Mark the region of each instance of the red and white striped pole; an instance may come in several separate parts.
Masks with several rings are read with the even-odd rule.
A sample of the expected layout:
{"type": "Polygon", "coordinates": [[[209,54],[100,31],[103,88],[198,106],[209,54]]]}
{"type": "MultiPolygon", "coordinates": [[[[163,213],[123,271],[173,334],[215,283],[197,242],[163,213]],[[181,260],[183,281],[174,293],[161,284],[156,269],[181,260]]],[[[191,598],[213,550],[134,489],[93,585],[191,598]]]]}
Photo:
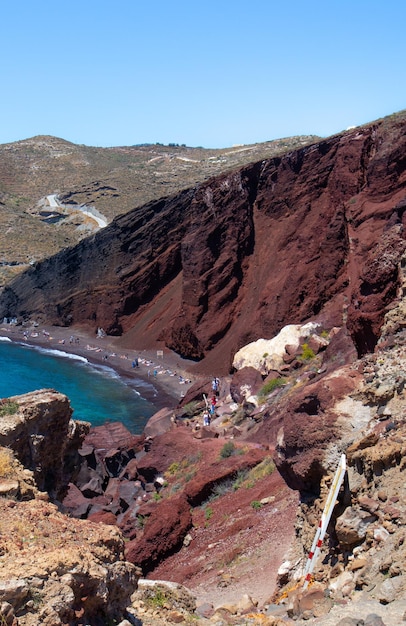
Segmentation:
{"type": "Polygon", "coordinates": [[[312,572],[319,553],[335,505],[339,490],[343,481],[346,471],[346,459],[345,454],[342,454],[331,486],[328,495],[318,526],[308,558],[304,573],[305,576],[304,589],[306,589],[311,579],[312,572]]]}

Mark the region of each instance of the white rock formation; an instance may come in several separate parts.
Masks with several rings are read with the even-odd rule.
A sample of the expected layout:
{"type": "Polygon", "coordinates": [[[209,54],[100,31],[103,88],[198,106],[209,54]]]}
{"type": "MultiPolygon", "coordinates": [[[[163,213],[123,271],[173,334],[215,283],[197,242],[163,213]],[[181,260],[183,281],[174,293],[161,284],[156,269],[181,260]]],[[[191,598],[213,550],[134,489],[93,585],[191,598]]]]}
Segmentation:
{"type": "Polygon", "coordinates": [[[304,339],[315,333],[320,326],[318,323],[310,322],[304,325],[293,324],[285,326],[276,336],[271,339],[260,339],[247,345],[242,348],[235,354],[233,362],[233,367],[238,370],[244,367],[253,367],[265,375],[271,370],[280,368],[283,364],[283,356],[285,352],[285,346],[290,345],[298,347],[304,339]]]}

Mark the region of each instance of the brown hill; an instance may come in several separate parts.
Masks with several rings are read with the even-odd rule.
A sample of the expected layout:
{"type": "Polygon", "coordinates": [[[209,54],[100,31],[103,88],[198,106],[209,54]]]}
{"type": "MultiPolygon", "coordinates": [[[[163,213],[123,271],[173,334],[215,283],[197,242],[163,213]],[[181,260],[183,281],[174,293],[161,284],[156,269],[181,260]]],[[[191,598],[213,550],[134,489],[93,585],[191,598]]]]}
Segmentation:
{"type": "Polygon", "coordinates": [[[405,245],[403,230],[405,195],[405,115],[399,114],[277,157],[262,160],[214,178],[172,196],[150,202],[114,219],[107,228],[29,269],[5,288],[0,300],[0,315],[39,319],[55,325],[85,325],[94,329],[102,326],[108,334],[123,335],[124,344],[136,348],[167,346],[187,358],[201,360],[199,370],[224,372],[230,368],[233,355],[243,345],[259,337],[273,337],[284,325],[317,317],[328,328],[345,323],[360,355],[374,349],[385,311],[397,292],[398,264],[405,245]]]}
{"type": "Polygon", "coordinates": [[[316,137],[308,136],[287,138],[254,145],[215,150],[174,145],[165,146],[160,144],[122,147],[102,148],[77,145],[51,136],[39,136],[0,146],[0,285],[4,284],[31,263],[49,256],[76,243],[98,229],[97,223],[74,208],[84,204],[93,207],[110,222],[113,218],[150,201],[195,185],[212,176],[256,160],[283,153],[314,141],[316,137]],[[61,203],[68,203],[69,210],[51,210],[44,198],[57,193],[61,203]]]}

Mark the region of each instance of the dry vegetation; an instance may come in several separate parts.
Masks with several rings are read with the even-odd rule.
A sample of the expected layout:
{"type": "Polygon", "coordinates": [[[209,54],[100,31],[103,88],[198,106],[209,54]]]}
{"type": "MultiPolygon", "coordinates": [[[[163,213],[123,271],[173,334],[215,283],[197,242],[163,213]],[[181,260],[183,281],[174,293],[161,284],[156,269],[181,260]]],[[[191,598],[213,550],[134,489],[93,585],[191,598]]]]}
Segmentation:
{"type": "Polygon", "coordinates": [[[11,476],[13,472],[13,453],[8,448],[0,447],[0,478],[7,478],[11,476]]]}

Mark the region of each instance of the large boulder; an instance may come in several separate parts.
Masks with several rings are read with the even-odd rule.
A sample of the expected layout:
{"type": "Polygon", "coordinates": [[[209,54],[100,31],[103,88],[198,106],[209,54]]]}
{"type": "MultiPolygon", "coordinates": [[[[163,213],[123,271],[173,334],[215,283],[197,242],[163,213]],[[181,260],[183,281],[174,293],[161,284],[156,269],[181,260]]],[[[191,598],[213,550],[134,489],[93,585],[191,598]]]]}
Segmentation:
{"type": "Polygon", "coordinates": [[[335,527],[336,535],[342,549],[347,550],[351,549],[355,546],[363,542],[366,536],[368,528],[371,524],[377,520],[377,516],[369,512],[357,507],[348,507],[341,516],[337,518],[335,527]]]}
{"type": "MultiPolygon", "coordinates": [[[[212,390],[211,385],[211,377],[202,377],[195,382],[186,392],[185,396],[181,399],[178,405],[181,409],[182,408],[191,403],[201,403],[202,406],[204,406],[204,396],[208,397],[212,390]]],[[[179,411],[180,415],[182,413],[179,411]]]]}
{"type": "Polygon", "coordinates": [[[238,370],[242,368],[251,367],[257,370],[263,375],[267,375],[270,370],[277,370],[284,365],[284,356],[286,353],[285,347],[289,345],[289,352],[292,353],[313,334],[320,328],[320,324],[312,322],[303,325],[297,324],[290,324],[284,327],[276,336],[271,339],[259,339],[246,345],[235,354],[233,361],[233,367],[238,370]]]}
{"type": "Polygon", "coordinates": [[[142,536],[127,543],[126,548],[126,560],[140,567],[145,574],[152,570],[161,560],[181,547],[184,539],[192,524],[192,519],[189,502],[185,495],[181,494],[160,503],[159,507],[152,513],[146,525],[142,536]]]}
{"type": "Polygon", "coordinates": [[[230,392],[233,402],[242,403],[251,396],[257,393],[263,384],[263,379],[259,371],[252,367],[243,367],[233,375],[230,385],[230,392]]]}
{"type": "Polygon", "coordinates": [[[160,435],[164,433],[171,428],[172,424],[173,409],[164,408],[159,411],[152,416],[147,422],[144,428],[143,432],[146,437],[154,437],[160,435]]]}
{"type": "Polygon", "coordinates": [[[112,450],[118,450],[122,449],[128,451],[131,449],[138,451],[142,449],[144,437],[139,435],[134,435],[120,422],[111,422],[98,426],[92,427],[85,440],[83,446],[88,454],[91,454],[91,448],[97,451],[98,457],[103,459],[108,452],[112,450]]]}

